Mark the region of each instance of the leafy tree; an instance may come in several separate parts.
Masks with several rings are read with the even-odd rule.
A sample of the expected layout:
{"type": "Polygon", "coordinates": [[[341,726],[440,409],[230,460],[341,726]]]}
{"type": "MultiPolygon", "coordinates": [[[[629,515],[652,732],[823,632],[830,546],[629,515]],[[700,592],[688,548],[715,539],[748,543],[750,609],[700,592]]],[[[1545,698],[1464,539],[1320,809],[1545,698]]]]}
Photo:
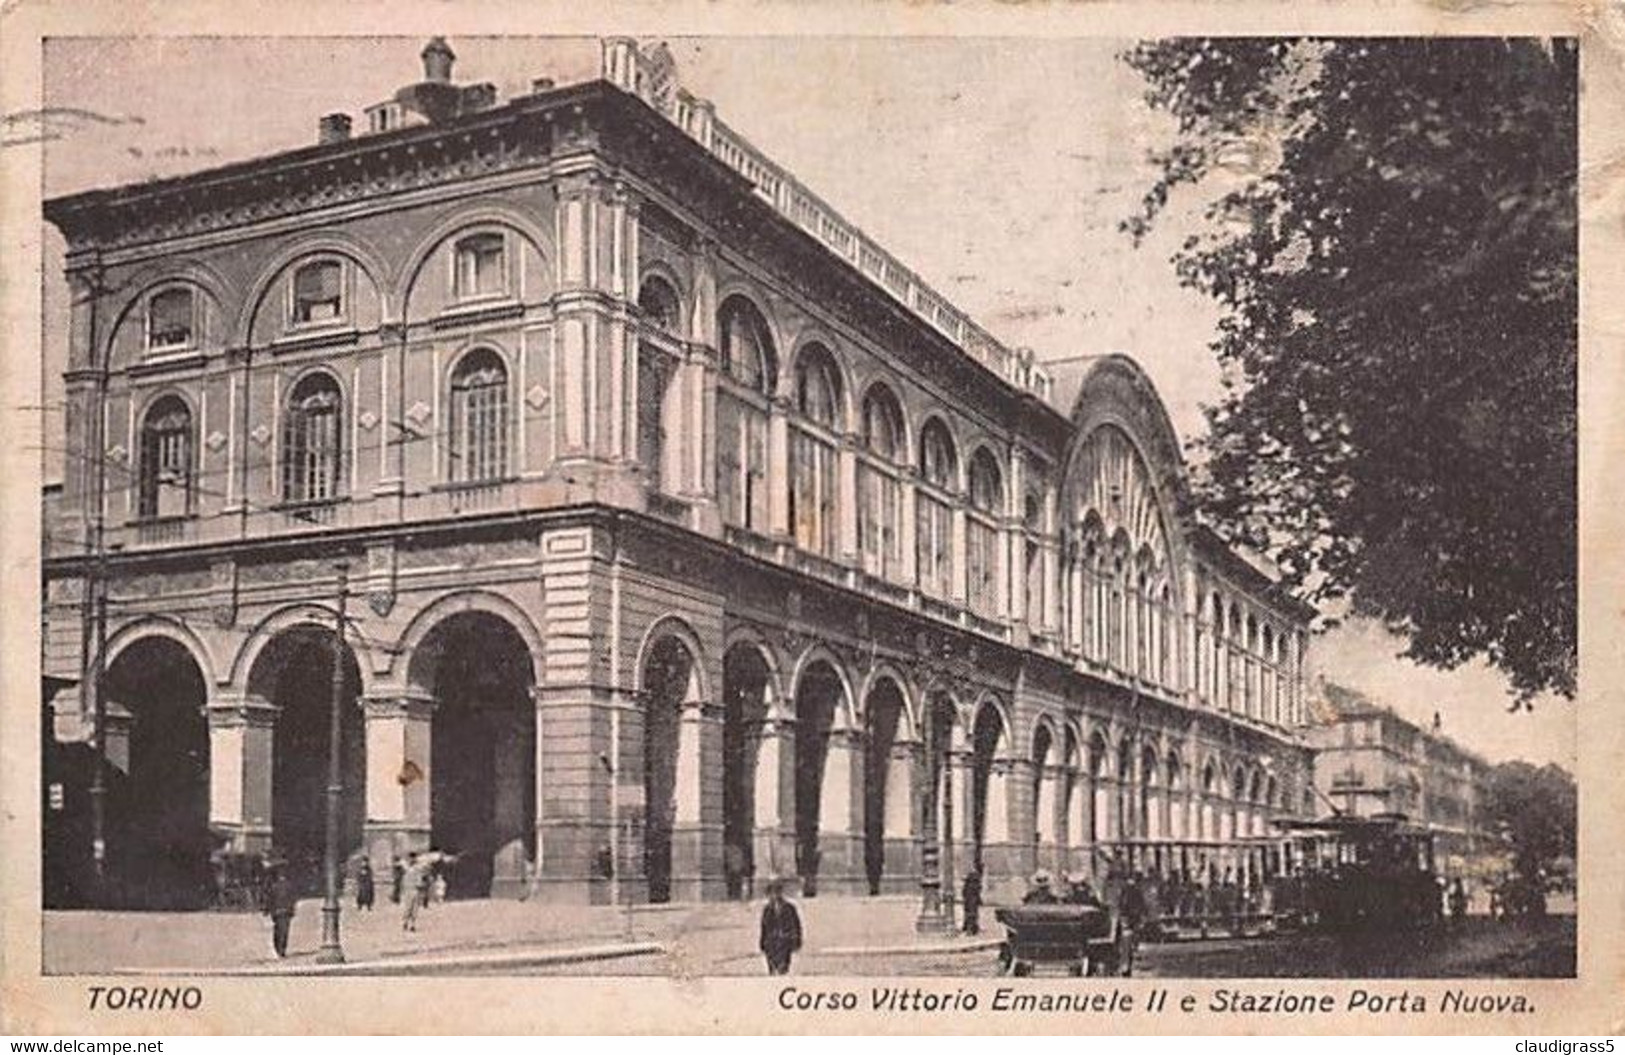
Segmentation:
{"type": "Polygon", "coordinates": [[[1148,103],[1173,115],[1177,133],[1139,212],[1122,226],[1139,242],[1183,183],[1214,188],[1202,230],[1187,237],[1173,261],[1183,282],[1214,297],[1224,310],[1214,349],[1225,369],[1225,395],[1208,412],[1209,436],[1199,444],[1198,500],[1220,530],[1271,555],[1309,600],[1336,601],[1406,637],[1408,658],[1447,669],[1482,656],[1508,676],[1516,707],[1542,692],[1575,693],[1576,649],[1577,48],[1573,40],[1439,38],[1424,40],[1181,39],[1143,43],[1123,56],[1148,82],[1148,103]]]}
{"type": "Polygon", "coordinates": [[[1515,761],[1498,765],[1492,772],[1482,809],[1487,826],[1506,835],[1511,845],[1516,871],[1527,879],[1532,879],[1543,870],[1550,872],[1552,863],[1561,857],[1573,857],[1576,851],[1577,789],[1573,776],[1553,763],[1539,768],[1527,762],[1515,761]]]}

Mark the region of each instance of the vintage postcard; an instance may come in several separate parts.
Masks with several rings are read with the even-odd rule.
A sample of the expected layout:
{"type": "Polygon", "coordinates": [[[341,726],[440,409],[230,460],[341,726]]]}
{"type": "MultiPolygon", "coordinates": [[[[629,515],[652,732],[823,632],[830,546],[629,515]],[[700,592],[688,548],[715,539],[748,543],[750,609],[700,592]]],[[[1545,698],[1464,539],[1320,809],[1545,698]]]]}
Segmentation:
{"type": "Polygon", "coordinates": [[[5,680],[0,1029],[8,1033],[454,1032],[1589,1033],[1625,1030],[1619,523],[1625,189],[1625,12],[1603,4],[1457,5],[604,5],[20,5],[4,13],[5,680]]]}

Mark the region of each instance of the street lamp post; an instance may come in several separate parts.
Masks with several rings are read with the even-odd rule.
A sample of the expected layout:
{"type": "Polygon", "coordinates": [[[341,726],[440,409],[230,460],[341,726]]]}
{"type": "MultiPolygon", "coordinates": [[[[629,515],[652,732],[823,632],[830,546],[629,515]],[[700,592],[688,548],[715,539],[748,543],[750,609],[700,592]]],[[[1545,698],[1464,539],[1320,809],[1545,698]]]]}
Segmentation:
{"type": "Polygon", "coordinates": [[[345,655],[344,638],[349,564],[340,561],[337,565],[338,580],[336,617],[333,635],[328,778],[326,793],[326,834],[324,900],[322,910],[322,942],[316,958],[318,963],[330,964],[343,963],[345,958],[341,942],[340,926],[342,786],[343,769],[342,762],[342,717],[345,655]]]}
{"type": "Polygon", "coordinates": [[[923,804],[921,860],[922,907],[916,921],[916,932],[923,934],[940,934],[952,930],[951,903],[945,898],[942,850],[939,838],[939,811],[947,810],[946,826],[951,840],[952,825],[951,802],[951,778],[946,763],[949,756],[940,749],[944,736],[934,704],[927,717],[924,766],[928,790],[923,804]],[[943,763],[939,778],[939,761],[943,763]]]}

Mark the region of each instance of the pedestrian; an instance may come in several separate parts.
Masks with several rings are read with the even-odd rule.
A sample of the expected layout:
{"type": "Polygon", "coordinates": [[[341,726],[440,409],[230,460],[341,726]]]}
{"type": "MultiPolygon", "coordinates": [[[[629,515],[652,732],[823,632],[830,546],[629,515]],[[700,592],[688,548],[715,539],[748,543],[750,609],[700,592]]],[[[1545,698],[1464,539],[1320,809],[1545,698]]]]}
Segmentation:
{"type": "Polygon", "coordinates": [[[400,904],[402,899],[405,870],[405,866],[399,854],[393,854],[391,860],[391,904],[400,904]]]}
{"type": "Polygon", "coordinates": [[[1099,909],[1103,909],[1104,905],[1097,896],[1088,877],[1080,872],[1072,875],[1067,878],[1069,889],[1066,901],[1070,904],[1099,909]]]}
{"type": "Polygon", "coordinates": [[[759,947],[765,958],[770,976],[788,974],[792,957],[802,947],[803,935],[799,915],[794,905],[783,898],[783,881],[775,877],[767,885],[768,899],[761,916],[759,947]]]}
{"type": "Polygon", "coordinates": [[[1023,904],[1030,905],[1052,905],[1058,902],[1052,887],[1052,878],[1047,870],[1040,869],[1031,878],[1029,888],[1023,898],[1023,904]]]}
{"type": "Polygon", "coordinates": [[[415,932],[417,928],[417,916],[422,903],[424,885],[427,880],[427,869],[419,860],[417,852],[410,852],[403,869],[402,885],[402,902],[403,906],[402,923],[402,930],[415,932]]]}
{"type": "Polygon", "coordinates": [[[268,865],[267,878],[267,889],[265,910],[272,922],[272,942],[274,951],[278,958],[284,958],[286,954],[291,921],[295,914],[297,901],[295,893],[280,862],[272,862],[268,865]]]}
{"type": "Polygon", "coordinates": [[[980,934],[979,915],[982,899],[982,877],[980,871],[973,867],[967,873],[962,884],[963,918],[963,932],[968,935],[980,934]]]}
{"type": "Polygon", "coordinates": [[[356,906],[358,910],[369,911],[373,908],[375,900],[375,882],[369,859],[363,856],[359,861],[356,878],[356,906]]]}
{"type": "Polygon", "coordinates": [[[1461,877],[1453,879],[1449,894],[1450,914],[1453,921],[1458,926],[1464,921],[1467,910],[1468,897],[1461,877]]]}

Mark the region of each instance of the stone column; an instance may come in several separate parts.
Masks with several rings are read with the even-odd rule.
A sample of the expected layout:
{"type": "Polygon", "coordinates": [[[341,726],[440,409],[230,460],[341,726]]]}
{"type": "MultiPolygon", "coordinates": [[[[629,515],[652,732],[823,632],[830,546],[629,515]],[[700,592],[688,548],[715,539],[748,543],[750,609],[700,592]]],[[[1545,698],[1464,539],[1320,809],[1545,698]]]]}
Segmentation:
{"type": "Polygon", "coordinates": [[[1067,806],[1068,846],[1068,868],[1074,870],[1086,868],[1091,852],[1089,848],[1089,812],[1092,807],[1089,801],[1091,792],[1086,773],[1080,771],[1070,774],[1071,790],[1067,806]]]}
{"type": "Polygon", "coordinates": [[[893,742],[889,750],[883,814],[883,839],[884,845],[883,892],[902,892],[914,890],[920,871],[917,824],[918,814],[918,790],[915,785],[921,758],[922,748],[920,742],[900,739],[893,742]]]}
{"type": "Polygon", "coordinates": [[[1009,783],[1016,765],[1015,761],[1001,756],[993,760],[987,772],[982,835],[983,858],[988,875],[1016,876],[1023,870],[1017,853],[1011,842],[1009,783]]]}
{"type": "Polygon", "coordinates": [[[779,539],[788,538],[792,532],[789,516],[789,490],[791,479],[788,402],[784,399],[776,397],[772,400],[768,425],[768,464],[765,485],[768,489],[768,525],[770,534],[779,539]]]}
{"type": "Polygon", "coordinates": [[[836,485],[837,489],[837,555],[842,562],[854,566],[859,565],[857,470],[857,450],[860,440],[855,433],[842,434],[837,453],[836,485]]]}
{"type": "Polygon", "coordinates": [[[862,854],[864,760],[862,732],[854,729],[834,728],[829,735],[820,792],[818,890],[829,893],[856,893],[865,884],[862,854]]]}
{"type": "Polygon", "coordinates": [[[776,876],[787,880],[795,875],[795,720],[788,715],[774,714],[765,719],[759,727],[754,796],[755,827],[753,852],[757,890],[761,890],[765,881],[776,876]]]}
{"type": "Polygon", "coordinates": [[[234,852],[258,852],[270,848],[271,837],[274,725],[279,709],[261,697],[246,694],[210,700],[207,709],[210,749],[210,828],[227,839],[234,852]]]}
{"type": "Polygon", "coordinates": [[[718,772],[720,767],[720,729],[722,718],[718,708],[698,698],[683,701],[678,720],[672,843],[672,899],[680,901],[700,900],[709,893],[718,893],[724,880],[721,845],[721,825],[709,818],[703,779],[705,774],[718,772]],[[717,748],[718,758],[709,758],[711,744],[717,748]]]}
{"type": "Polygon", "coordinates": [[[899,513],[899,542],[901,566],[901,581],[912,587],[918,580],[918,537],[916,483],[918,478],[917,471],[912,465],[903,469],[899,479],[900,508],[899,513]]]}
{"type": "Polygon", "coordinates": [[[1063,774],[1059,767],[1047,765],[1041,767],[1037,775],[1034,830],[1035,838],[1035,861],[1041,865],[1064,871],[1066,864],[1061,848],[1062,841],[1059,837],[1059,826],[1065,821],[1060,817],[1058,795],[1063,774]]]}
{"type": "Polygon", "coordinates": [[[408,691],[371,695],[362,701],[365,718],[366,756],[366,805],[364,843],[376,874],[388,875],[391,856],[428,848],[431,840],[432,718],[435,702],[430,695],[408,691]]]}
{"type": "Polygon", "coordinates": [[[951,540],[952,570],[947,600],[956,605],[964,605],[968,597],[967,522],[963,499],[956,498],[951,511],[951,540]]]}

